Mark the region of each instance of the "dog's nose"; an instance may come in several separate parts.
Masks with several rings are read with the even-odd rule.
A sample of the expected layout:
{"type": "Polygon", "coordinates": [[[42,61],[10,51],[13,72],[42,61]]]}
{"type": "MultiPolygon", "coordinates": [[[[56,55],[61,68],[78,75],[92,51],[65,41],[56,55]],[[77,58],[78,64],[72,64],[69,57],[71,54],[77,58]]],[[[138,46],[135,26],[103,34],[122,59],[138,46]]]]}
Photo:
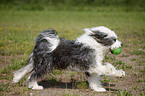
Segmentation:
{"type": "Polygon", "coordinates": [[[121,43],[121,46],[123,46],[123,43],[121,43]]]}

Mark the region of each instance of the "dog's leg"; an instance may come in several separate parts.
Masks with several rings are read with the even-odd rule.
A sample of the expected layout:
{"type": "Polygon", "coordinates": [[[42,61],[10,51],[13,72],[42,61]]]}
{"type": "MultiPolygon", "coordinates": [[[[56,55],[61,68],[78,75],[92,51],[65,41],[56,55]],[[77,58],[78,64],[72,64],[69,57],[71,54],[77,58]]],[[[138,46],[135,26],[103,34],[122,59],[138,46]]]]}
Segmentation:
{"type": "Polygon", "coordinates": [[[27,80],[28,84],[28,88],[32,88],[34,90],[42,90],[43,88],[43,86],[39,86],[37,82],[37,76],[35,76],[35,72],[32,72],[34,73],[30,76],[29,76],[27,80]]]}
{"type": "Polygon", "coordinates": [[[101,79],[99,75],[93,74],[91,74],[87,72],[85,73],[87,76],[87,80],[88,78],[89,85],[91,89],[98,92],[102,92],[106,91],[106,89],[102,87],[100,80],[101,79]]]}
{"type": "Polygon", "coordinates": [[[104,65],[106,70],[104,70],[104,74],[107,75],[109,75],[119,77],[125,76],[125,71],[121,70],[123,69],[118,70],[117,71],[113,65],[109,63],[104,63],[107,65],[104,65]]]}
{"type": "Polygon", "coordinates": [[[32,58],[30,58],[28,64],[24,67],[14,72],[14,75],[12,83],[18,83],[20,80],[22,78],[28,73],[32,71],[33,69],[33,62],[32,58]]]}
{"type": "Polygon", "coordinates": [[[96,73],[99,75],[109,75],[119,77],[125,76],[125,72],[121,69],[120,70],[116,70],[114,66],[109,63],[105,63],[105,65],[101,65],[97,66],[94,70],[93,68],[95,74],[96,73]]]}

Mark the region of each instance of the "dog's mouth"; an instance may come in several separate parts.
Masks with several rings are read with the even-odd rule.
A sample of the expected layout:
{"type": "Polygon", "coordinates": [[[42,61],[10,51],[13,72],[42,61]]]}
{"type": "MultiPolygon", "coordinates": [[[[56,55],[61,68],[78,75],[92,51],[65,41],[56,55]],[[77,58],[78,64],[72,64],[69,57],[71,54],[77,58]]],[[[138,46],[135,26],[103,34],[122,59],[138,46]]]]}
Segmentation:
{"type": "Polygon", "coordinates": [[[113,53],[113,49],[110,48],[110,51],[112,55],[113,53]]]}
{"type": "Polygon", "coordinates": [[[113,50],[110,49],[111,54],[113,54],[113,50]]]}

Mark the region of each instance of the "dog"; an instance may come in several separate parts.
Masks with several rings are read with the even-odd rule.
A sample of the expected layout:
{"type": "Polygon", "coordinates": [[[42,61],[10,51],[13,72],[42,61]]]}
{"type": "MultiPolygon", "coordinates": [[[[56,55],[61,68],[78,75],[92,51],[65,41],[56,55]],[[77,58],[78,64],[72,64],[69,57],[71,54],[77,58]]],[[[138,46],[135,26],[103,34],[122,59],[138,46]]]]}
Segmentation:
{"type": "Polygon", "coordinates": [[[86,32],[78,38],[77,37],[75,41],[71,40],[67,40],[63,38],[58,37],[57,32],[53,29],[49,29],[44,31],[40,33],[36,40],[36,44],[30,56],[29,57],[28,64],[24,67],[14,72],[13,83],[15,83],[19,82],[21,78],[25,76],[28,73],[32,72],[32,75],[28,77],[27,81],[28,83],[28,88],[36,89],[39,90],[43,89],[43,86],[39,86],[37,82],[37,79],[41,77],[47,73],[52,73],[53,69],[57,69],[64,70],[62,69],[74,70],[80,72],[85,72],[89,85],[91,89],[98,92],[103,92],[107,90],[102,86],[102,85],[100,81],[100,75],[107,75],[120,77],[125,76],[125,72],[121,69],[120,70],[116,70],[114,66],[112,64],[108,63],[103,63],[103,60],[105,56],[105,54],[111,51],[115,48],[118,48],[122,46],[122,42],[119,41],[117,36],[114,31],[112,31],[109,29],[103,26],[97,26],[99,27],[88,28],[82,29],[86,32]]]}

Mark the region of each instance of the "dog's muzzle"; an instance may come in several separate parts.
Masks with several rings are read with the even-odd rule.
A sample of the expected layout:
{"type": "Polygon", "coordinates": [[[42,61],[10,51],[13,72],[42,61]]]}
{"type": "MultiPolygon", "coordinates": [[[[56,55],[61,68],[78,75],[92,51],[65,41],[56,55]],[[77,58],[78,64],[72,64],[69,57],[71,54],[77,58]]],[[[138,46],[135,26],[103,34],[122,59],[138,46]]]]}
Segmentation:
{"type": "Polygon", "coordinates": [[[117,55],[119,55],[120,54],[122,50],[121,51],[121,46],[123,46],[122,42],[120,45],[120,46],[114,48],[110,48],[111,53],[117,55]]]}

